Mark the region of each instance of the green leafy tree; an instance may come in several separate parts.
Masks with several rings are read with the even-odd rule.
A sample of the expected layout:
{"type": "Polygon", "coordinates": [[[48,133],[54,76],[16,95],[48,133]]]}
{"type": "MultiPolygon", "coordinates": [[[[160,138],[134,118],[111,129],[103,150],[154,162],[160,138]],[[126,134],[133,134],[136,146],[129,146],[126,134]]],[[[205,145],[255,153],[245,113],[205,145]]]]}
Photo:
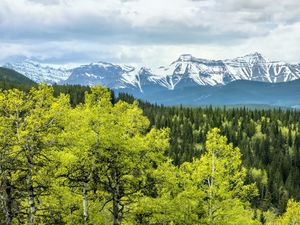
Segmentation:
{"type": "Polygon", "coordinates": [[[142,110],[138,108],[137,102],[130,104],[121,101],[113,105],[111,102],[111,96],[108,90],[98,86],[92,88],[91,94],[86,93],[84,104],[77,106],[66,120],[66,128],[62,138],[66,144],[65,150],[61,153],[62,163],[61,176],[66,178],[70,186],[82,189],[83,197],[83,217],[84,223],[89,224],[89,206],[88,199],[91,191],[101,199],[103,206],[99,207],[99,211],[107,207],[111,208],[113,224],[121,224],[125,214],[130,210],[130,205],[135,202],[145,185],[146,176],[151,170],[163,157],[163,153],[168,147],[168,130],[162,130],[152,129],[148,132],[149,122],[143,115],[142,110]]]}
{"type": "Polygon", "coordinates": [[[278,217],[279,218],[270,217],[266,224],[271,225],[299,225],[300,223],[300,202],[298,202],[292,199],[291,198],[288,202],[286,211],[283,215],[278,217]]]}
{"type": "MultiPolygon", "coordinates": [[[[102,153],[101,147],[102,137],[107,131],[103,126],[104,122],[109,114],[112,107],[110,100],[110,94],[108,90],[100,87],[92,87],[92,93],[85,92],[85,103],[79,105],[75,108],[71,110],[67,117],[65,117],[64,124],[65,128],[63,133],[59,136],[62,143],[63,151],[59,153],[60,163],[61,161],[60,170],[56,171],[62,186],[67,186],[73,194],[81,195],[83,203],[82,206],[83,223],[88,224],[89,222],[89,194],[91,193],[92,186],[92,181],[96,171],[96,159],[97,155],[102,153]]],[[[70,214],[74,214],[73,210],[70,214]]],[[[70,219],[73,219],[71,215],[70,219]]]]}
{"type": "Polygon", "coordinates": [[[20,202],[14,200],[19,197],[16,189],[18,176],[18,170],[21,163],[20,159],[18,157],[17,144],[18,140],[16,135],[18,131],[17,125],[20,121],[20,114],[23,114],[25,111],[24,101],[25,95],[22,91],[16,90],[12,90],[0,92],[0,155],[0,188],[1,190],[0,195],[1,205],[3,210],[3,214],[5,217],[4,222],[9,225],[12,224],[13,218],[19,211],[20,202]]]}
{"type": "Polygon", "coordinates": [[[203,200],[204,194],[197,184],[196,180],[198,180],[197,173],[193,163],[184,163],[180,167],[175,166],[169,161],[168,161],[161,164],[157,170],[152,174],[155,184],[152,188],[152,192],[148,193],[148,195],[142,197],[138,203],[136,211],[136,224],[185,224],[189,225],[196,224],[200,224],[204,214],[203,200]]]}
{"type": "Polygon", "coordinates": [[[206,151],[199,159],[194,159],[191,163],[185,162],[178,168],[169,164],[162,164],[155,177],[156,181],[156,195],[143,198],[140,203],[139,214],[140,224],[229,224],[259,224],[259,222],[252,219],[253,215],[250,205],[249,200],[258,194],[255,184],[246,185],[244,182],[246,177],[246,171],[241,164],[240,153],[238,148],[233,148],[232,144],[227,144],[227,138],[220,135],[218,129],[213,129],[207,134],[206,151]]]}
{"type": "Polygon", "coordinates": [[[249,200],[258,194],[254,183],[249,185],[245,185],[246,170],[242,165],[240,152],[238,148],[234,148],[232,144],[227,144],[227,138],[219,134],[220,130],[216,128],[207,133],[206,152],[200,159],[200,165],[198,169],[204,182],[199,183],[200,187],[204,192],[207,200],[205,205],[207,214],[206,216],[207,220],[207,224],[251,224],[256,222],[251,220],[252,213],[249,206],[249,200]]]}
{"type": "MultiPolygon", "coordinates": [[[[6,178],[6,185],[8,189],[7,182],[14,186],[20,194],[19,199],[20,208],[26,209],[20,212],[28,215],[28,224],[31,225],[39,221],[36,217],[39,210],[39,216],[43,217],[47,211],[46,205],[43,205],[43,195],[48,191],[52,181],[51,174],[55,165],[53,154],[57,148],[56,136],[61,130],[61,118],[65,115],[69,108],[69,100],[67,96],[62,95],[57,98],[53,97],[53,89],[44,84],[36,88],[32,88],[28,94],[15,90],[3,91],[0,98],[1,104],[1,113],[0,117],[1,123],[1,136],[3,137],[1,145],[1,153],[3,154],[4,166],[1,172],[2,178],[6,178]]],[[[6,219],[10,224],[8,217],[12,216],[7,214],[10,210],[7,203],[5,203],[6,212],[6,219]]],[[[6,192],[5,202],[7,202],[8,196],[8,192],[6,192]]]]}

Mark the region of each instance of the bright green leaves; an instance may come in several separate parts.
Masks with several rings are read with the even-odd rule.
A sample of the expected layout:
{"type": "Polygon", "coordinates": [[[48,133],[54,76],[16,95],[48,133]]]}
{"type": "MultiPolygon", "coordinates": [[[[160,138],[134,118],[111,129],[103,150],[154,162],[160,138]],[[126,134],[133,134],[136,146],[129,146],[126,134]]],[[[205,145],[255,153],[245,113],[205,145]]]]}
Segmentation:
{"type": "MultiPolygon", "coordinates": [[[[33,88],[28,94],[15,89],[1,92],[0,95],[0,131],[1,177],[3,183],[10,184],[4,189],[8,192],[2,196],[5,196],[4,204],[6,204],[6,215],[14,215],[28,214],[28,224],[33,224],[39,221],[40,214],[47,215],[47,213],[41,213],[40,210],[44,211],[48,204],[44,200],[44,194],[50,192],[51,183],[54,181],[52,173],[57,164],[55,161],[54,152],[58,150],[57,141],[57,136],[62,130],[61,124],[62,118],[68,113],[69,107],[69,100],[67,96],[62,95],[57,98],[53,98],[53,89],[46,85],[42,85],[37,88],[33,88]]],[[[7,219],[7,223],[10,224],[7,219]]]]}
{"type": "Polygon", "coordinates": [[[288,201],[287,208],[286,212],[281,216],[277,218],[269,218],[268,217],[266,225],[299,225],[300,223],[300,202],[299,202],[292,199],[288,201]]]}
{"type": "MultiPolygon", "coordinates": [[[[257,195],[256,185],[267,196],[260,196],[267,199],[268,178],[265,170],[252,168],[248,172],[247,183],[253,181],[257,184],[246,184],[246,171],[242,164],[240,150],[227,143],[226,137],[221,135],[217,128],[208,132],[205,145],[201,142],[197,148],[202,156],[177,166],[166,156],[170,141],[179,142],[181,150],[189,154],[192,146],[186,145],[186,140],[194,135],[205,136],[200,129],[194,132],[188,128],[186,121],[179,127],[184,138],[176,139],[170,138],[170,129],[149,128],[150,123],[136,101],[131,104],[122,101],[112,104],[110,90],[97,86],[91,88],[91,92],[85,94],[85,102],[71,109],[67,95],[54,96],[52,87],[41,85],[27,93],[16,90],[0,91],[0,168],[1,208],[3,212],[0,217],[5,217],[5,223],[9,225],[21,221],[30,224],[149,224],[172,224],[176,225],[213,224],[233,225],[242,224],[258,224],[257,219],[259,214],[251,212],[250,203],[257,195]]],[[[272,221],[276,224],[298,224],[299,202],[289,201],[287,212],[278,219],[270,219],[273,214],[259,211],[262,220],[272,221]]],[[[253,123],[253,140],[259,139],[264,126],[259,126],[256,130],[253,123]]],[[[240,127],[242,122],[238,121],[240,127]]]]}
{"type": "Polygon", "coordinates": [[[156,195],[143,197],[140,201],[136,213],[136,217],[139,218],[141,224],[227,224],[260,224],[252,218],[252,211],[248,200],[258,194],[254,184],[248,185],[244,184],[246,173],[245,169],[241,165],[240,153],[238,148],[233,148],[232,144],[227,144],[227,138],[220,135],[218,129],[213,129],[207,134],[206,151],[199,159],[194,159],[192,163],[187,162],[178,167],[174,167],[169,161],[159,165],[158,169],[152,174],[155,184],[156,195]]]}
{"type": "Polygon", "coordinates": [[[106,89],[99,86],[92,87],[91,93],[86,93],[85,98],[85,103],[78,106],[70,111],[64,122],[65,129],[60,136],[65,150],[59,154],[61,159],[61,168],[57,174],[61,177],[61,182],[69,185],[77,195],[83,193],[82,198],[85,206],[83,210],[84,218],[84,223],[88,224],[91,220],[88,199],[93,198],[100,199],[99,203],[99,212],[110,208],[114,222],[120,224],[127,211],[130,209],[130,205],[135,202],[140,195],[146,184],[146,177],[163,159],[163,155],[169,145],[168,138],[168,129],[159,130],[155,129],[148,131],[149,127],[149,122],[139,107],[137,102],[130,104],[120,101],[113,105],[111,102],[110,92],[106,89]]]}
{"type": "Polygon", "coordinates": [[[207,223],[210,224],[251,224],[251,212],[247,201],[257,194],[257,191],[254,185],[245,185],[244,182],[246,174],[245,169],[241,166],[240,152],[238,148],[234,148],[231,144],[227,144],[227,140],[226,137],[220,135],[218,129],[213,129],[207,134],[206,149],[206,153],[201,157],[200,162],[201,167],[200,172],[204,182],[200,185],[205,194],[205,195],[208,200],[205,206],[207,209],[207,223]]]}

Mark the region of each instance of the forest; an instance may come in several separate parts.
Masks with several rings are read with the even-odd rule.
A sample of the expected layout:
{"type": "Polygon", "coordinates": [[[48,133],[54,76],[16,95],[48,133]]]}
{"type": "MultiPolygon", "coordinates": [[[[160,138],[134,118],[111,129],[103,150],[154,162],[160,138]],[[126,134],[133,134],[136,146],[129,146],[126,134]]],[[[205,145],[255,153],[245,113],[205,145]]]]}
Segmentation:
{"type": "Polygon", "coordinates": [[[114,95],[112,91],[100,86],[93,87],[48,85],[36,85],[24,89],[5,84],[0,95],[0,223],[8,225],[14,224],[103,225],[109,224],[118,225],[184,225],[201,224],[205,225],[276,224],[300,224],[300,111],[288,109],[256,109],[228,107],[167,107],[136,100],[132,96],[125,94],[114,95]]]}

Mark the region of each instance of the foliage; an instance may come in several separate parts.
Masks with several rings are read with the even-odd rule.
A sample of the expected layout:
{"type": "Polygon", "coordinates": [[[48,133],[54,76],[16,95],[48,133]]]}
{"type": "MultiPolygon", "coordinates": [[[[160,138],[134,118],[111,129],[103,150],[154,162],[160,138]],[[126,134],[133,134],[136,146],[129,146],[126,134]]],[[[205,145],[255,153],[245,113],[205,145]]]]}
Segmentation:
{"type": "Polygon", "coordinates": [[[53,98],[53,89],[45,85],[42,85],[37,88],[32,88],[28,94],[15,89],[1,92],[0,95],[0,119],[1,125],[0,129],[1,179],[1,186],[4,190],[2,197],[6,219],[6,224],[11,224],[13,216],[17,215],[15,219],[24,220],[23,215],[28,215],[28,224],[33,224],[40,219],[38,217],[50,216],[51,212],[48,208],[47,204],[43,202],[43,195],[51,193],[52,173],[55,166],[55,160],[52,156],[57,149],[55,144],[57,134],[61,131],[60,122],[62,118],[68,110],[69,106],[69,100],[65,95],[61,95],[57,98],[53,98]]]}
{"type": "Polygon", "coordinates": [[[129,96],[120,94],[116,101],[111,91],[99,86],[92,87],[48,85],[40,85],[27,90],[8,89],[0,91],[0,224],[114,224],[145,224],[149,225],[172,224],[229,224],[299,224],[299,185],[300,135],[299,112],[291,110],[251,110],[247,109],[165,107],[142,102],[139,103],[129,96]],[[292,196],[297,200],[288,200],[292,196]]]}
{"type": "MultiPolygon", "coordinates": [[[[141,101],[140,106],[154,127],[161,128],[166,127],[170,128],[170,141],[169,156],[173,159],[175,164],[179,165],[187,161],[191,162],[194,157],[198,158],[204,153],[205,147],[206,135],[212,128],[216,127],[220,129],[222,135],[226,136],[229,142],[240,149],[242,162],[247,170],[246,183],[256,183],[259,191],[259,196],[252,199],[251,203],[253,207],[261,209],[265,211],[274,207],[279,209],[279,213],[283,213],[289,198],[300,200],[300,124],[299,120],[300,112],[296,110],[275,108],[271,109],[225,108],[204,107],[200,108],[182,107],[172,107],[160,106],[147,103],[141,101]]],[[[134,100],[130,95],[120,93],[119,98],[131,102],[134,100]]]]}
{"type": "Polygon", "coordinates": [[[241,166],[240,154],[239,149],[233,148],[232,144],[227,144],[226,138],[219,135],[219,129],[214,129],[207,134],[206,151],[200,159],[194,159],[191,163],[187,162],[178,167],[167,162],[161,165],[154,175],[156,193],[142,198],[137,208],[137,218],[140,224],[259,224],[259,222],[252,219],[252,211],[250,207],[249,200],[257,194],[255,184],[246,185],[244,182],[246,175],[245,169],[241,166]]]}
{"type": "Polygon", "coordinates": [[[286,212],[281,216],[277,218],[272,218],[267,221],[267,224],[278,225],[299,225],[300,223],[300,202],[295,201],[295,200],[292,199],[288,201],[287,208],[286,212]]]}

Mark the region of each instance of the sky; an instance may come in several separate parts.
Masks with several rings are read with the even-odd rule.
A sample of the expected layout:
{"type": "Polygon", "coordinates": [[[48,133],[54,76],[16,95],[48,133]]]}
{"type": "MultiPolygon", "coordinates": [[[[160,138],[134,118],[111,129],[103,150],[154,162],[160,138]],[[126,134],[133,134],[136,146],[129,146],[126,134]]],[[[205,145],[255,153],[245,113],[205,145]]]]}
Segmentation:
{"type": "Polygon", "coordinates": [[[236,57],[255,52],[259,52],[269,60],[281,60],[292,63],[300,63],[300,0],[294,0],[0,0],[0,64],[22,60],[27,58],[50,64],[77,64],[101,61],[124,64],[152,66],[157,65],[166,65],[177,59],[182,54],[191,54],[198,58],[217,59],[223,59],[236,57]]]}

